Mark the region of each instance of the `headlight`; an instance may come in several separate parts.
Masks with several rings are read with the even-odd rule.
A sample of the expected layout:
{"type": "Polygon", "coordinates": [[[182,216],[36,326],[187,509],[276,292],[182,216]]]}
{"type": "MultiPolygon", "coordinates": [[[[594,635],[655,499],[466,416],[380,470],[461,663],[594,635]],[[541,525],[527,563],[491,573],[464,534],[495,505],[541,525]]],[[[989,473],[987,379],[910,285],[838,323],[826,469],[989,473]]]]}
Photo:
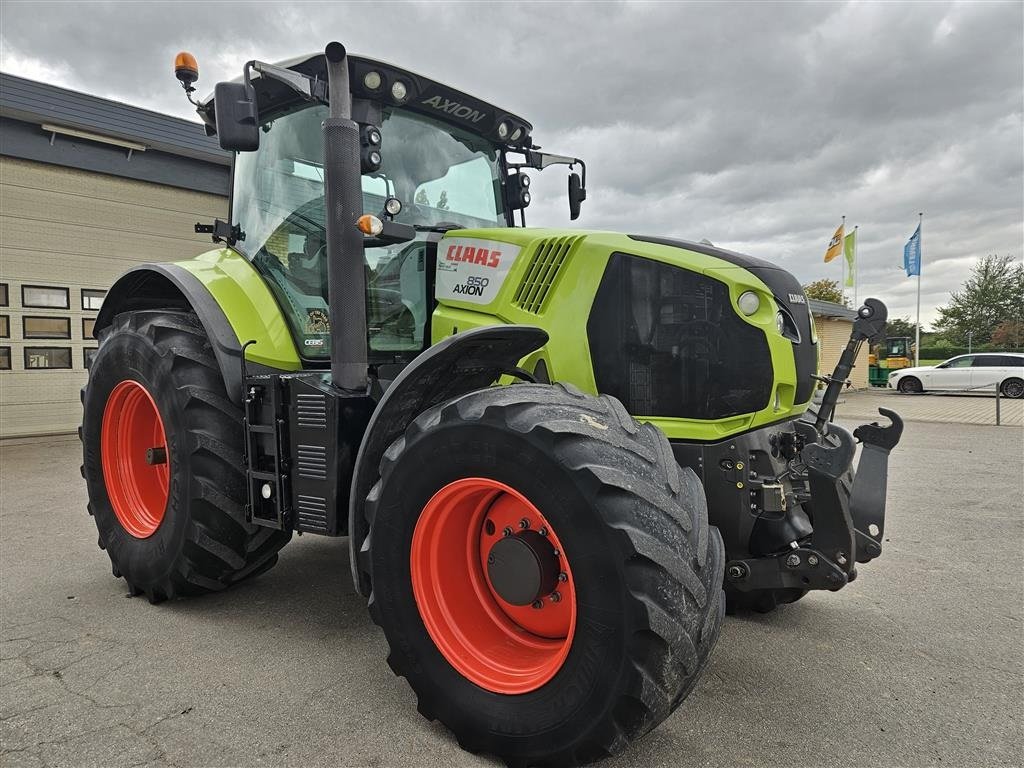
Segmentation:
{"type": "Polygon", "coordinates": [[[899,374],[899,371],[894,371],[889,374],[889,379],[891,379],[895,377],[899,374]]]}
{"type": "Polygon", "coordinates": [[[756,293],[752,291],[746,291],[737,298],[737,306],[744,315],[750,316],[757,312],[760,306],[760,299],[756,293]]]}
{"type": "Polygon", "coordinates": [[[509,132],[509,127],[507,123],[501,122],[498,126],[497,131],[499,138],[503,140],[508,136],[509,132]]]}
{"type": "Polygon", "coordinates": [[[370,71],[364,77],[363,82],[365,87],[369,90],[374,91],[380,88],[382,81],[381,73],[374,71],[370,71]]]}
{"type": "Polygon", "coordinates": [[[783,313],[780,310],[776,315],[776,323],[778,332],[782,335],[786,335],[786,319],[783,313]]]}
{"type": "Polygon", "coordinates": [[[406,99],[408,92],[405,83],[399,80],[394,82],[391,89],[391,94],[394,100],[398,102],[402,102],[406,99]]]}

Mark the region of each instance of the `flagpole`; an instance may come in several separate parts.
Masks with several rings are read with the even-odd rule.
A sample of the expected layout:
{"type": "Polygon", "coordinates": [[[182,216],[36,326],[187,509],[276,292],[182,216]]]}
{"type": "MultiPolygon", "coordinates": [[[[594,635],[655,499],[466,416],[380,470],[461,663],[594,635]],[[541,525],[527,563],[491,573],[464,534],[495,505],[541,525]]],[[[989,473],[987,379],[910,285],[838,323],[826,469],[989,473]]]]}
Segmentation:
{"type": "MultiPolygon", "coordinates": [[[[839,285],[842,299],[841,304],[845,304],[845,265],[841,263],[841,275],[839,285]]],[[[840,239],[840,254],[844,250],[845,228],[845,222],[846,216],[843,214],[841,229],[843,235],[840,239]]],[[[845,255],[840,259],[840,262],[845,262],[845,255]]]]}
{"type": "Polygon", "coordinates": [[[858,308],[858,290],[859,270],[856,265],[858,264],[858,245],[859,237],[857,233],[860,225],[855,225],[854,234],[854,258],[853,277],[854,307],[858,308]]]}
{"type": "Polygon", "coordinates": [[[920,356],[920,309],[921,287],[921,276],[923,256],[923,251],[921,239],[921,229],[923,221],[923,212],[919,212],[918,244],[917,295],[917,319],[915,331],[915,367],[919,366],[920,356]]]}

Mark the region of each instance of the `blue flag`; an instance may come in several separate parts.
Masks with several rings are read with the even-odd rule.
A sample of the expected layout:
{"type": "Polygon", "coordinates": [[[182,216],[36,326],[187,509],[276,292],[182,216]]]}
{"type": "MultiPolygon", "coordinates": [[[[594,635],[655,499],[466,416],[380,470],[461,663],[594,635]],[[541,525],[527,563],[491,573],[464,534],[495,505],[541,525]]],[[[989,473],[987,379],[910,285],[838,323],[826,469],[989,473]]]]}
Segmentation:
{"type": "Polygon", "coordinates": [[[915,231],[904,247],[904,266],[907,276],[921,275],[921,254],[920,231],[920,223],[918,227],[915,231]]]}

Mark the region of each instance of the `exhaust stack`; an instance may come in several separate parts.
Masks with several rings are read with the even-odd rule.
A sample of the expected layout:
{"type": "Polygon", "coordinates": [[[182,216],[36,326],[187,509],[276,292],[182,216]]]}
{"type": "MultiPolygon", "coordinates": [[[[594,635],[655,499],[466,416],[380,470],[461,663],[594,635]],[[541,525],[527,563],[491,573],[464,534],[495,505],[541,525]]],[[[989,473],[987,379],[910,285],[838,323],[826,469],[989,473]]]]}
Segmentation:
{"type": "Polygon", "coordinates": [[[331,346],[331,379],[335,387],[355,393],[365,393],[368,383],[368,362],[363,237],[355,224],[362,212],[361,171],[359,127],[351,118],[351,98],[346,50],[340,42],[330,42],[325,50],[329,83],[330,115],[323,125],[325,181],[325,208],[328,266],[328,290],[331,346]]]}

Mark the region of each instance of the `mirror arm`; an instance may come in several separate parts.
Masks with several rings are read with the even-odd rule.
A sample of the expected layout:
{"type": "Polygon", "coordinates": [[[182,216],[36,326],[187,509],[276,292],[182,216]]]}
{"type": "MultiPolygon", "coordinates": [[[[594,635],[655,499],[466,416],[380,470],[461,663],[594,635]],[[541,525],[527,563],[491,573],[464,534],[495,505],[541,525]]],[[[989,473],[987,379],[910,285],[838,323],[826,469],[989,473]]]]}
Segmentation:
{"type": "Polygon", "coordinates": [[[568,156],[557,155],[530,150],[526,150],[522,153],[526,156],[526,163],[510,163],[506,166],[510,169],[530,168],[537,170],[543,170],[549,166],[558,164],[567,165],[572,169],[578,164],[581,170],[581,187],[586,190],[586,164],[582,159],[568,156]]]}
{"type": "Polygon", "coordinates": [[[251,60],[244,65],[243,76],[246,86],[251,85],[252,76],[251,72],[256,72],[262,77],[266,77],[282,83],[290,88],[307,101],[314,101],[327,102],[327,88],[325,83],[317,78],[312,78],[302,74],[270,64],[256,60],[251,60]]]}

